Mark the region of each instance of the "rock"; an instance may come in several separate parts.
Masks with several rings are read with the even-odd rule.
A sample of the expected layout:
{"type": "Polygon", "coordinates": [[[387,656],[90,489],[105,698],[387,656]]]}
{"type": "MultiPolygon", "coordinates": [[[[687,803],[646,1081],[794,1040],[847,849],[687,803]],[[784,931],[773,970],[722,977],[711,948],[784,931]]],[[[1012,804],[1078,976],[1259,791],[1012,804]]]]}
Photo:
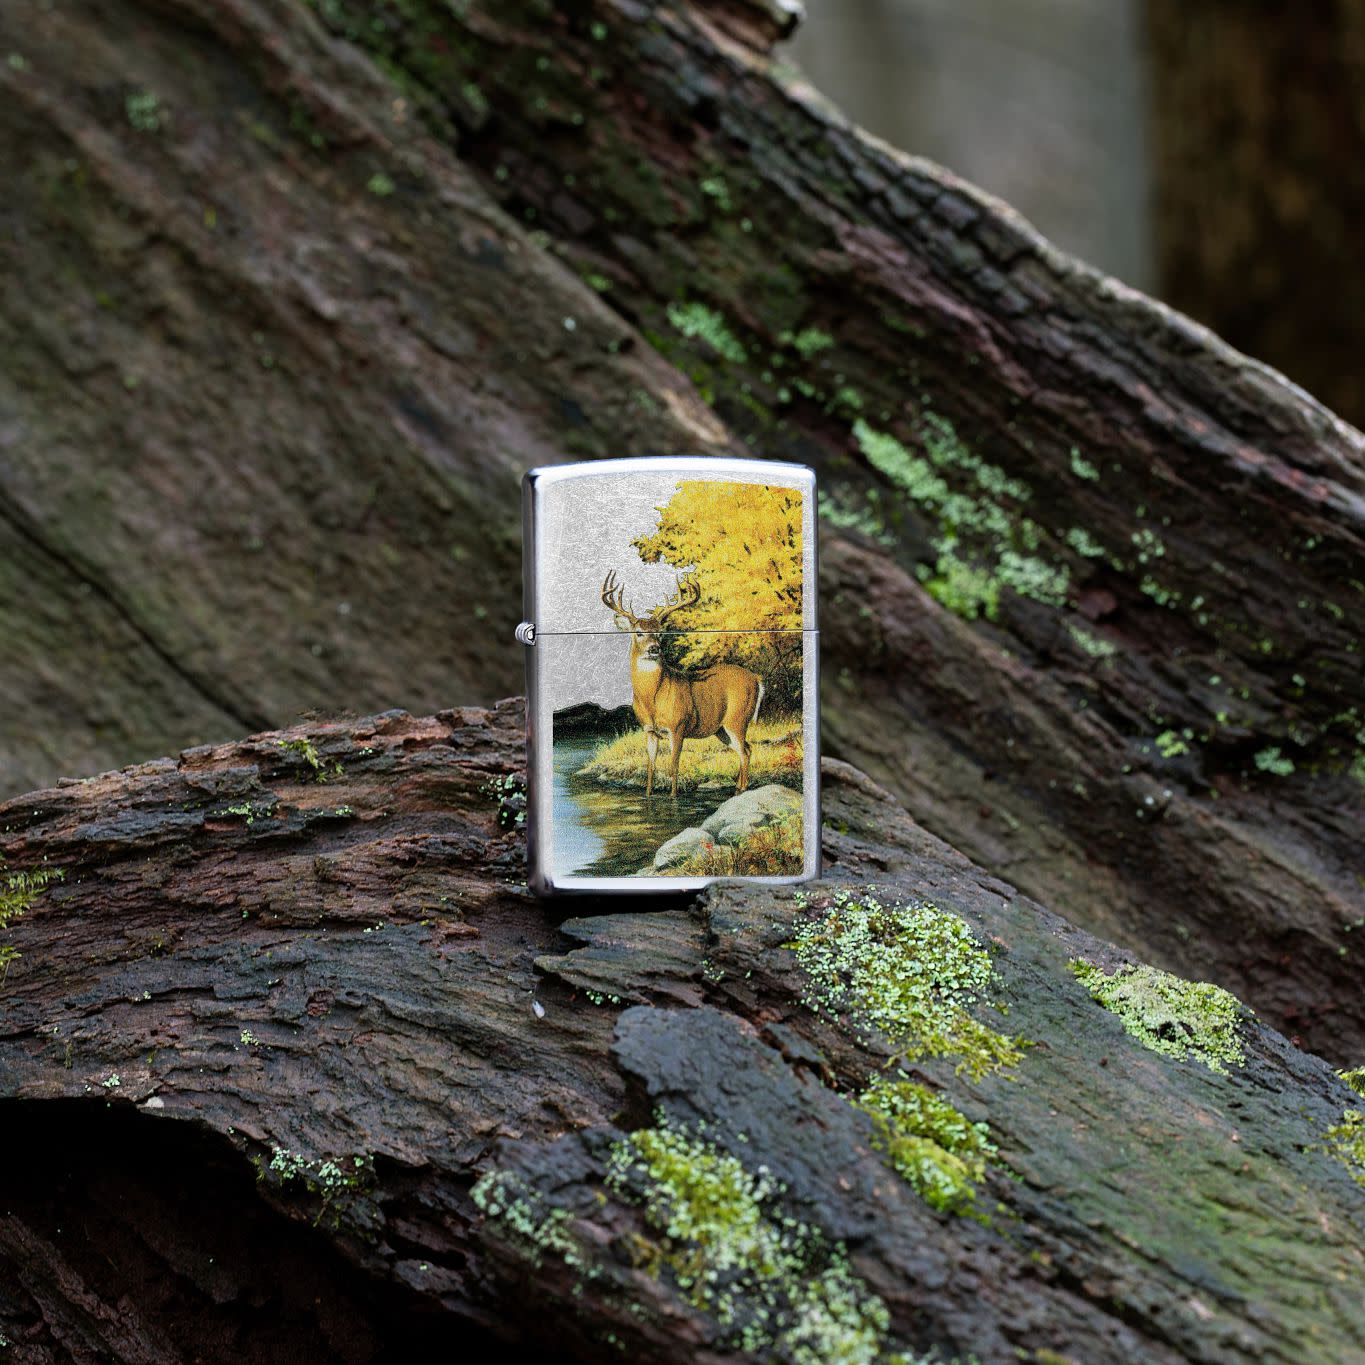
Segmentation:
{"type": "Polygon", "coordinates": [[[703,824],[702,828],[718,842],[736,845],[759,829],[801,812],[803,803],[801,794],[789,787],[774,782],[739,794],[724,802],[703,824]]]}
{"type": "Polygon", "coordinates": [[[588,701],[556,710],[553,717],[554,729],[557,734],[569,733],[591,735],[606,733],[619,734],[636,724],[633,708],[628,704],[608,709],[594,702],[588,701]]]}
{"type": "Polygon", "coordinates": [[[715,842],[714,837],[699,827],[688,827],[665,842],[658,850],[653,861],[652,870],[656,872],[678,866],[687,861],[695,854],[701,852],[704,847],[715,842]]]}
{"type": "Polygon", "coordinates": [[[802,809],[802,796],[789,787],[773,783],[738,794],[726,801],[699,827],[686,828],[663,844],[655,855],[652,870],[658,872],[679,866],[707,847],[716,844],[738,845],[756,831],[791,815],[798,815],[802,809]]]}

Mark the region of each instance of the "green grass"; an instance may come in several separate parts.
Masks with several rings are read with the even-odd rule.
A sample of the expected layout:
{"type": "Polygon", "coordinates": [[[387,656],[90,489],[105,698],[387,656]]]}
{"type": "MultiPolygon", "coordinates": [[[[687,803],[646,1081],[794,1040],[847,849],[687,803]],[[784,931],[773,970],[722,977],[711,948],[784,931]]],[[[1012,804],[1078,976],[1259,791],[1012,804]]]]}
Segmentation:
{"type": "MultiPolygon", "coordinates": [[[[750,788],[774,781],[800,788],[803,764],[803,747],[799,717],[777,717],[761,719],[749,727],[748,738],[751,748],[749,783],[750,788]]],[[[604,743],[579,771],[581,775],[594,778],[606,785],[645,788],[647,757],[644,730],[635,730],[604,743]]],[[[679,791],[733,787],[737,779],[739,759],[733,750],[716,738],[686,740],[683,746],[679,767],[679,791]]],[[[669,752],[666,740],[661,739],[655,773],[655,789],[666,788],[670,781],[669,752]]]]}
{"type": "Polygon", "coordinates": [[[737,846],[717,843],[700,851],[676,867],[669,868],[669,875],[684,876],[776,876],[799,875],[804,867],[803,818],[799,812],[786,818],[754,831],[737,846]]]}

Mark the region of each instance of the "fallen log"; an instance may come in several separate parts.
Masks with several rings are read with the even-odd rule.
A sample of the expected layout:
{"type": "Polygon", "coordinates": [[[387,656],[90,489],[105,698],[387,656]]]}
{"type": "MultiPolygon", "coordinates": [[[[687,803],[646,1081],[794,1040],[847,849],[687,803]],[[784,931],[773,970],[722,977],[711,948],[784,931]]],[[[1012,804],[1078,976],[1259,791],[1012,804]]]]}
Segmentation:
{"type": "Polygon", "coordinates": [[[825,879],[794,890],[721,885],[690,901],[545,904],[527,894],[522,853],[522,703],[312,723],[36,791],[0,806],[0,834],[11,877],[0,1045],[0,1122],[6,1135],[0,1225],[0,1334],[13,1361],[333,1360],[364,1362],[457,1349],[478,1360],[520,1346],[548,1360],[1031,1361],[1348,1361],[1364,1352],[1365,1138],[1354,1081],[1292,1045],[1224,991],[1170,979],[1072,926],[921,829],[886,789],[841,761],[826,760],[825,879]]]}

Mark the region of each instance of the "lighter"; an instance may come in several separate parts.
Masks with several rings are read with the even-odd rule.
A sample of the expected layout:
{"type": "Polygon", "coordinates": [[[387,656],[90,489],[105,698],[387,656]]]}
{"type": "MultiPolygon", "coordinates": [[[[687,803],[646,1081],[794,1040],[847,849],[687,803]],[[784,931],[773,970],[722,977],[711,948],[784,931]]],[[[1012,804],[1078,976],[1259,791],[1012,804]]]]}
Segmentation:
{"type": "Polygon", "coordinates": [[[523,482],[525,620],[516,633],[527,649],[528,851],[530,885],[539,893],[695,890],[719,877],[774,883],[803,881],[818,875],[820,864],[816,498],[813,472],[804,466],[760,460],[673,457],[598,461],[530,470],[523,482]]]}

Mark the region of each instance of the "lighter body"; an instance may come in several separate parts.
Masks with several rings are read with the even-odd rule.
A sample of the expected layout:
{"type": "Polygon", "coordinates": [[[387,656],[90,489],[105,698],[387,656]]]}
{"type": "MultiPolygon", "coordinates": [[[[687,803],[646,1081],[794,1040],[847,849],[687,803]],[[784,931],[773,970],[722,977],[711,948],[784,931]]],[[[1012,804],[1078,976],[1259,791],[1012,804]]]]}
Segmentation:
{"type": "Polygon", "coordinates": [[[527,829],[529,885],[540,894],[679,892],[722,878],[768,883],[795,883],[820,875],[820,834],[816,494],[813,471],[803,466],[764,460],[669,457],[596,461],[531,469],[523,479],[524,620],[517,631],[527,658],[527,829]]]}

